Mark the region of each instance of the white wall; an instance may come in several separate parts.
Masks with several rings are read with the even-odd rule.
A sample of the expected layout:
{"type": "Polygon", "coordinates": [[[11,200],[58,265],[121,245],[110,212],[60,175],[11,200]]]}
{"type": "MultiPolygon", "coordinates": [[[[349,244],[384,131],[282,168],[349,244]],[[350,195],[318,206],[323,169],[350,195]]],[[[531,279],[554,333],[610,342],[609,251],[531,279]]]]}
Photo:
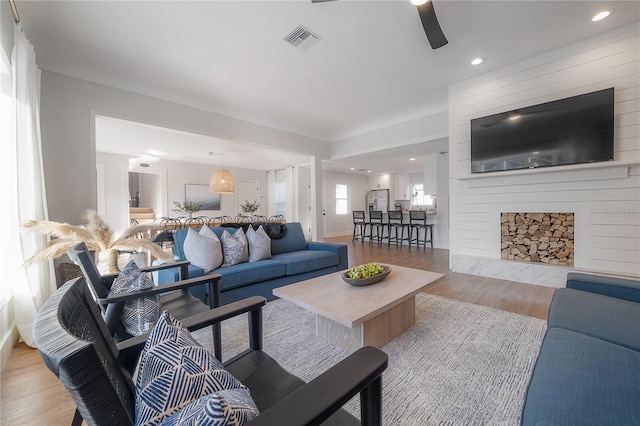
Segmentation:
{"type": "Polygon", "coordinates": [[[567,269],[500,260],[499,212],[575,212],[576,220],[575,245],[575,269],[640,276],[640,37],[637,23],[600,36],[571,45],[451,86],[449,90],[449,128],[451,220],[451,257],[453,270],[544,285],[562,286],[567,269]],[[480,177],[470,175],[470,119],[602,89],[614,86],[615,92],[615,163],[604,163],[605,168],[592,168],[583,165],[513,172],[502,172],[480,177]]]}
{"type": "MultiPolygon", "coordinates": [[[[128,227],[128,166],[130,156],[102,153],[96,153],[97,163],[105,165],[106,210],[104,219],[116,230],[122,230],[128,227]]],[[[162,160],[153,163],[151,169],[155,171],[162,171],[168,176],[167,183],[167,195],[165,205],[157,208],[155,212],[157,216],[162,215],[173,217],[179,216],[172,210],[174,201],[185,201],[185,184],[197,184],[208,185],[210,178],[217,166],[166,160],[162,160]]],[[[236,180],[243,180],[259,182],[261,198],[266,205],[268,201],[267,186],[267,172],[235,168],[228,168],[236,180]]],[[[216,216],[227,215],[233,217],[239,213],[237,209],[236,194],[221,196],[221,210],[203,210],[197,215],[216,216]]]]}
{"type": "Polygon", "coordinates": [[[369,188],[368,177],[353,174],[330,171],[325,171],[324,176],[327,191],[326,198],[327,215],[326,218],[327,227],[324,234],[325,237],[332,237],[348,235],[352,235],[353,229],[353,218],[351,212],[353,210],[366,210],[366,195],[369,188]],[[335,188],[337,184],[344,184],[348,185],[349,196],[348,211],[347,215],[336,215],[335,188]]]}
{"type": "Polygon", "coordinates": [[[43,70],[42,75],[41,112],[41,126],[45,175],[50,220],[80,223],[82,213],[89,208],[97,208],[95,147],[95,115],[99,114],[124,119],[251,144],[260,144],[322,158],[328,158],[330,145],[326,142],[189,107],[43,70]]]}

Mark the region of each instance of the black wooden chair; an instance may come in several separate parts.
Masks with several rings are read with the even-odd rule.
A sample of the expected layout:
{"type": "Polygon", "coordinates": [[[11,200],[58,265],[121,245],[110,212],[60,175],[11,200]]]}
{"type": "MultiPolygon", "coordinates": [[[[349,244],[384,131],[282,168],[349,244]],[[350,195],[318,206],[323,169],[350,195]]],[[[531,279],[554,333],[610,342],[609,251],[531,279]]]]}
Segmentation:
{"type": "Polygon", "coordinates": [[[367,227],[371,224],[366,220],[365,211],[356,210],[352,211],[353,221],[353,230],[352,241],[360,240],[364,243],[364,238],[366,234],[367,227]]]}
{"type": "Polygon", "coordinates": [[[369,210],[369,234],[365,236],[369,236],[369,243],[371,244],[373,242],[374,238],[378,244],[381,244],[384,237],[384,231],[387,226],[383,220],[383,215],[382,211],[369,210]],[[373,232],[375,228],[375,233],[373,232]]]}
{"type": "Polygon", "coordinates": [[[387,224],[388,240],[388,244],[389,246],[393,241],[397,247],[398,244],[402,245],[403,241],[409,241],[411,233],[410,224],[404,221],[404,216],[402,212],[403,211],[396,210],[392,211],[388,211],[388,220],[387,224]],[[400,236],[398,234],[400,230],[400,236]],[[406,230],[406,236],[404,235],[406,230]],[[392,230],[393,232],[393,238],[392,235],[392,230]]]}
{"type": "Polygon", "coordinates": [[[171,247],[174,241],[173,239],[173,235],[176,229],[184,226],[184,223],[178,218],[162,217],[156,219],[155,223],[159,225],[161,229],[161,231],[155,235],[152,239],[153,242],[159,244],[163,249],[165,246],[171,247]]]}
{"type": "Polygon", "coordinates": [[[199,216],[197,217],[187,218],[184,223],[184,227],[187,228],[193,227],[196,228],[200,228],[204,226],[208,223],[209,218],[204,216],[199,216]]]}
{"type": "Polygon", "coordinates": [[[418,248],[421,244],[425,249],[427,243],[430,243],[432,249],[433,247],[433,224],[427,223],[427,216],[425,211],[409,211],[410,227],[410,236],[409,247],[414,241],[418,248]],[[415,237],[413,237],[413,231],[415,231],[415,237]],[[422,231],[422,239],[421,236],[421,229],[422,231]]]}
{"type": "MultiPolygon", "coordinates": [[[[359,392],[362,425],[381,425],[382,373],[387,367],[388,360],[385,353],[372,347],[362,348],[307,384],[285,370],[262,349],[262,308],[266,302],[262,297],[255,296],[195,316],[183,319],[182,323],[191,331],[215,324],[243,313],[248,313],[250,342],[248,349],[224,364],[227,370],[249,388],[252,397],[261,414],[248,424],[253,425],[302,425],[333,424],[341,426],[360,423],[341,407],[359,392]]],[[[133,425],[135,421],[135,390],[131,375],[139,354],[145,343],[146,335],[137,337],[118,344],[114,341],[84,280],[82,276],[65,284],[46,302],[38,314],[34,326],[34,339],[45,364],[60,380],[71,395],[78,409],[71,425],[80,425],[83,419],[90,425],[133,425]]]]}
{"type": "MultiPolygon", "coordinates": [[[[95,264],[94,258],[84,243],[80,243],[68,251],[69,258],[79,266],[98,303],[102,306],[105,321],[114,338],[119,342],[133,337],[125,331],[120,319],[126,301],[156,294],[160,295],[160,309],[169,311],[175,318],[180,319],[208,311],[215,307],[220,306],[220,274],[209,274],[202,277],[188,279],[188,269],[189,261],[173,262],[139,269],[145,273],[167,269],[176,268],[180,270],[178,282],[157,286],[153,289],[142,290],[131,293],[126,293],[110,296],[109,291],[118,274],[113,274],[101,276],[95,264]],[[215,295],[210,300],[210,305],[206,304],[189,292],[187,288],[200,285],[207,285],[209,293],[215,295]]],[[[221,337],[219,327],[213,327],[214,350],[216,357],[221,360],[221,337]]]]}

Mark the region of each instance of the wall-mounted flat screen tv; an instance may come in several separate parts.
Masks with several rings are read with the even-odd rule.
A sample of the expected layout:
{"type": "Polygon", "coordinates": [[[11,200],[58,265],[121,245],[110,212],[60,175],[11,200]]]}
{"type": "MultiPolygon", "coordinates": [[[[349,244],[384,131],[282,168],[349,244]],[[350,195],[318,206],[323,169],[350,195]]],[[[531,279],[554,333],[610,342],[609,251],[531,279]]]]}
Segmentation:
{"type": "Polygon", "coordinates": [[[614,88],[608,88],[603,90],[518,109],[471,120],[471,173],[479,173],[607,161],[613,160],[614,148],[614,88]]]}

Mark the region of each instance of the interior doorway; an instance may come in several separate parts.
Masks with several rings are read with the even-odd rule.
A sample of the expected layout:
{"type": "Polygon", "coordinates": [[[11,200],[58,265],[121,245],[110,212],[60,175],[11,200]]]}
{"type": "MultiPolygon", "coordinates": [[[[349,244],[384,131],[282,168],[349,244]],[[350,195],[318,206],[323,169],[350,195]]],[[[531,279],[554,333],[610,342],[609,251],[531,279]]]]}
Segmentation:
{"type": "Polygon", "coordinates": [[[153,222],[156,217],[156,213],[161,210],[160,193],[161,192],[159,175],[152,173],[148,173],[131,171],[128,173],[129,183],[129,221],[135,219],[138,223],[153,222]]]}
{"type": "Polygon", "coordinates": [[[242,213],[241,205],[247,201],[252,203],[256,201],[260,203],[259,209],[252,214],[254,215],[266,215],[263,213],[265,207],[263,202],[263,198],[260,194],[259,182],[255,181],[236,181],[236,189],[237,211],[238,215],[242,213]]]}

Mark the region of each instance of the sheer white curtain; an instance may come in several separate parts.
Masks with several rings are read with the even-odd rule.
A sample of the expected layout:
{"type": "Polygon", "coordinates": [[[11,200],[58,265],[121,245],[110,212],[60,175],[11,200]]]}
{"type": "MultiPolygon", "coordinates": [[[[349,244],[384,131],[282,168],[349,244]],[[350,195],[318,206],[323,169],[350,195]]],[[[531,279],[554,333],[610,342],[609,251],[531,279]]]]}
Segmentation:
{"type": "Polygon", "coordinates": [[[276,176],[275,171],[268,171],[267,177],[268,181],[268,201],[269,199],[268,208],[268,216],[270,217],[276,214],[276,176]]]}
{"type": "Polygon", "coordinates": [[[268,211],[269,216],[276,215],[283,215],[288,222],[294,220],[295,210],[294,211],[295,202],[294,171],[294,167],[288,167],[284,169],[268,172],[268,183],[269,205],[268,211]]]}
{"type": "Polygon", "coordinates": [[[36,65],[34,48],[28,42],[19,23],[14,30],[14,47],[11,58],[13,89],[12,134],[7,144],[5,165],[7,169],[6,204],[12,207],[3,209],[6,215],[3,222],[10,225],[8,239],[3,242],[5,250],[3,261],[8,263],[3,270],[3,279],[11,286],[16,324],[22,339],[30,346],[34,346],[32,332],[33,322],[37,311],[55,288],[55,281],[51,262],[36,264],[26,269],[22,268],[23,261],[37,250],[46,246],[47,238],[37,234],[21,230],[21,225],[30,219],[39,220],[47,219],[47,215],[40,133],[40,72],[36,65]]]}
{"type": "Polygon", "coordinates": [[[285,185],[285,218],[289,223],[296,220],[294,212],[295,199],[294,174],[294,167],[286,167],[284,171],[285,179],[284,177],[285,185]]]}

